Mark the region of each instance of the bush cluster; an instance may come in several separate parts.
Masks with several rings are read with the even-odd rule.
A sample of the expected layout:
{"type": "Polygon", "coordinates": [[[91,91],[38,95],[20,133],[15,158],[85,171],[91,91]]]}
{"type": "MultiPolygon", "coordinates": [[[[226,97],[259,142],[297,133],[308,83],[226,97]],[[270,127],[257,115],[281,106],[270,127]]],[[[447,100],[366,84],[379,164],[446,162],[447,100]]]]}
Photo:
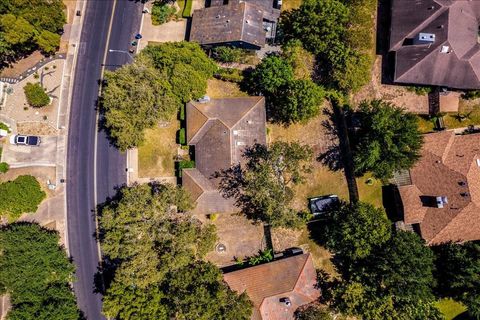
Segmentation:
{"type": "Polygon", "coordinates": [[[0,215],[6,215],[10,222],[14,220],[24,213],[35,212],[38,208],[38,206],[46,196],[45,192],[41,188],[39,183],[34,176],[22,175],[12,181],[8,181],[0,184],[0,215]]]}
{"type": "Polygon", "coordinates": [[[43,107],[49,104],[50,104],[50,98],[43,87],[42,87],[40,83],[27,83],[24,87],[24,91],[28,104],[33,107],[43,107]]]}
{"type": "Polygon", "coordinates": [[[175,7],[169,4],[162,1],[155,1],[153,4],[151,12],[152,24],[155,25],[160,25],[167,22],[171,20],[174,15],[175,15],[176,11],[175,7]]]}

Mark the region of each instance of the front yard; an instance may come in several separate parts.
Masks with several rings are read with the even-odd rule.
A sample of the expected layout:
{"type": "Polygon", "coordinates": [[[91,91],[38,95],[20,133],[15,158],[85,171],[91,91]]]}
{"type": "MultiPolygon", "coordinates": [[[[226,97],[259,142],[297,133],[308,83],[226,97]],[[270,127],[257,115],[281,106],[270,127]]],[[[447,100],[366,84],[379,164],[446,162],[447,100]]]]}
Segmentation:
{"type": "Polygon", "coordinates": [[[169,121],[171,122],[160,123],[152,129],[145,130],[145,143],[138,148],[138,169],[139,177],[147,178],[162,177],[171,177],[175,175],[174,161],[177,154],[177,150],[176,135],[179,128],[179,121],[175,120],[169,121]]]}

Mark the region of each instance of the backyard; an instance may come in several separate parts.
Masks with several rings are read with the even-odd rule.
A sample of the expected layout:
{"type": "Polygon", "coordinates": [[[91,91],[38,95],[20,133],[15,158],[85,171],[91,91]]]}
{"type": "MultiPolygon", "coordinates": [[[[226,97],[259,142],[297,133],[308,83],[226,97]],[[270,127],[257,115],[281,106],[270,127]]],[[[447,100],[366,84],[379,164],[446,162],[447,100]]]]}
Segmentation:
{"type": "MultiPolygon", "coordinates": [[[[315,196],[331,194],[335,194],[348,201],[348,190],[346,181],[343,172],[334,172],[330,170],[315,159],[319,154],[325,151],[333,142],[322,123],[327,120],[327,116],[322,114],[305,124],[294,124],[287,127],[279,125],[268,124],[269,137],[270,143],[278,140],[287,141],[297,141],[311,146],[314,152],[314,158],[312,159],[313,171],[307,177],[305,183],[296,187],[296,196],[294,205],[298,210],[307,209],[308,198],[315,196]]],[[[361,200],[368,202],[378,207],[382,206],[382,186],[381,182],[371,178],[368,174],[361,178],[357,179],[357,183],[361,200]]]]}

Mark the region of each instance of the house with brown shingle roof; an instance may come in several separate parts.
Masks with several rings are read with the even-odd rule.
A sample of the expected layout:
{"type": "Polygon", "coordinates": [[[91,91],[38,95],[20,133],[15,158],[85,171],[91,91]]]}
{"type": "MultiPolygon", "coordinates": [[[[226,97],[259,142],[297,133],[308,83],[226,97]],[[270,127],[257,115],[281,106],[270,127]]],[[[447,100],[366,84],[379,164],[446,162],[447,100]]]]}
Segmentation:
{"type": "Polygon", "coordinates": [[[196,167],[192,169],[182,169],[182,184],[190,193],[192,197],[198,204],[192,213],[232,213],[238,211],[233,199],[227,199],[223,197],[218,189],[219,179],[213,177],[215,173],[228,168],[234,165],[243,163],[243,153],[246,147],[256,144],[266,144],[266,120],[265,101],[264,97],[243,97],[237,98],[213,99],[205,103],[195,101],[189,102],[186,106],[186,136],[188,145],[194,146],[195,160],[196,167]]]}
{"type": "Polygon", "coordinates": [[[461,242],[475,240],[480,240],[480,134],[456,135],[453,131],[425,134],[421,160],[408,172],[408,177],[402,180],[398,187],[401,200],[403,215],[403,222],[406,227],[416,231],[431,245],[447,242],[461,242]]]}
{"type": "Polygon", "coordinates": [[[392,0],[391,13],[390,40],[390,51],[395,56],[394,81],[398,83],[442,86],[460,89],[480,89],[480,48],[479,39],[480,11],[480,1],[450,0],[392,0]]]}
{"type": "Polygon", "coordinates": [[[264,46],[267,40],[275,38],[277,20],[280,14],[280,10],[274,6],[274,2],[269,0],[231,0],[226,4],[222,1],[212,1],[210,7],[194,11],[192,18],[192,23],[189,40],[200,44],[205,47],[210,47],[219,45],[241,47],[247,49],[252,49],[257,50],[264,46]]]}
{"type": "Polygon", "coordinates": [[[296,309],[301,306],[316,301],[320,296],[320,292],[316,287],[316,271],[310,254],[303,254],[294,256],[224,274],[224,279],[231,288],[239,293],[246,292],[254,306],[251,320],[291,320],[296,309]]]}

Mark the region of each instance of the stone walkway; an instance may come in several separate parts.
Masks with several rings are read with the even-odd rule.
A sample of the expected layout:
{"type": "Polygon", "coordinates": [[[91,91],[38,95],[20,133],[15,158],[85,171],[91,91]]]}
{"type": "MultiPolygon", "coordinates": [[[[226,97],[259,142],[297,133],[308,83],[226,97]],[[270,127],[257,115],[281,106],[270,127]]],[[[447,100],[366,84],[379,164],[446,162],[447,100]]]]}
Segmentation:
{"type": "Polygon", "coordinates": [[[15,84],[29,76],[33,74],[39,69],[45,65],[55,60],[61,59],[65,59],[66,58],[65,54],[61,53],[60,53],[47,58],[45,58],[40,61],[31,68],[24,72],[20,75],[17,77],[1,77],[0,80],[2,82],[10,83],[11,84],[15,84]]]}

